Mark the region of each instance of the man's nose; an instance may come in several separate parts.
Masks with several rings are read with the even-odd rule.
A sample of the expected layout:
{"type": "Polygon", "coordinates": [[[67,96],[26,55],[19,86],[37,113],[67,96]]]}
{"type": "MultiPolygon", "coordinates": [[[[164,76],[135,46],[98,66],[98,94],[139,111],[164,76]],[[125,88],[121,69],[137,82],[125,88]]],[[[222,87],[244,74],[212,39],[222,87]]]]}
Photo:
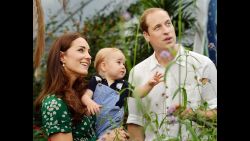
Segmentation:
{"type": "Polygon", "coordinates": [[[163,29],[163,33],[166,34],[167,34],[171,31],[171,27],[168,27],[164,25],[162,29],[163,29]]]}

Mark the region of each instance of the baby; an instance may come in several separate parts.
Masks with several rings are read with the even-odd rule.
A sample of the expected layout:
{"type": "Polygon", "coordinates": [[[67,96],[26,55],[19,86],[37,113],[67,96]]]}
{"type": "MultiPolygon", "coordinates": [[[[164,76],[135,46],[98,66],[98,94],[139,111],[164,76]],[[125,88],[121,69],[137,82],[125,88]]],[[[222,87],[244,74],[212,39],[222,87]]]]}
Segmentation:
{"type": "MultiPolygon", "coordinates": [[[[93,76],[89,82],[89,86],[85,93],[81,99],[84,105],[86,105],[89,113],[92,114],[97,114],[96,121],[96,132],[98,137],[99,137],[108,131],[121,126],[124,116],[124,101],[128,96],[129,91],[128,90],[128,83],[122,78],[126,75],[125,61],[125,57],[121,50],[117,48],[101,48],[96,55],[94,63],[94,67],[97,71],[97,75],[93,76]]],[[[139,97],[145,97],[149,91],[156,85],[160,82],[163,75],[159,73],[156,73],[153,78],[144,85],[135,89],[135,94],[138,94],[139,97]]]]}

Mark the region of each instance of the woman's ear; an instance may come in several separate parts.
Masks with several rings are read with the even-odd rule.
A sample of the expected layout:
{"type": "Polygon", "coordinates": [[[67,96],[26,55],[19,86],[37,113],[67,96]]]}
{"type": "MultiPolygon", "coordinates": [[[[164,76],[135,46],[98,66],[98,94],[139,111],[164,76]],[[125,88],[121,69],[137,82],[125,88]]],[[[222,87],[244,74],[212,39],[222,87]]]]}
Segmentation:
{"type": "Polygon", "coordinates": [[[65,57],[65,53],[61,51],[60,52],[60,60],[63,64],[65,62],[64,57],[65,57]]]}

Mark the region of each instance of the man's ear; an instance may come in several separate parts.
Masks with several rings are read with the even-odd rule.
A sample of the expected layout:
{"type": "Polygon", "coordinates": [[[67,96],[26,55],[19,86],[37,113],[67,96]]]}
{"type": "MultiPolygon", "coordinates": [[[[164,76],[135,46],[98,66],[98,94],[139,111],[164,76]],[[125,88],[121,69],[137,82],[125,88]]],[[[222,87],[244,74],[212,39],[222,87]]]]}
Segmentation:
{"type": "Polygon", "coordinates": [[[144,31],[143,30],[143,35],[146,41],[149,42],[150,41],[148,32],[144,31]]]}
{"type": "Polygon", "coordinates": [[[61,51],[60,52],[60,60],[63,64],[65,62],[64,57],[65,57],[65,53],[61,51]]]}

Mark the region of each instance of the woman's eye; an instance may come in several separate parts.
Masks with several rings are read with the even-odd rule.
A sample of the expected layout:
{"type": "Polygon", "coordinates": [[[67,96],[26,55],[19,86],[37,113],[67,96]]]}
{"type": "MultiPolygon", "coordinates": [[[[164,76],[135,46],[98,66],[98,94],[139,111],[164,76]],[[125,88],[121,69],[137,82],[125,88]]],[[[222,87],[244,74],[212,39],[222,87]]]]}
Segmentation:
{"type": "Polygon", "coordinates": [[[85,51],[82,49],[77,50],[80,52],[81,52],[85,51]]]}

